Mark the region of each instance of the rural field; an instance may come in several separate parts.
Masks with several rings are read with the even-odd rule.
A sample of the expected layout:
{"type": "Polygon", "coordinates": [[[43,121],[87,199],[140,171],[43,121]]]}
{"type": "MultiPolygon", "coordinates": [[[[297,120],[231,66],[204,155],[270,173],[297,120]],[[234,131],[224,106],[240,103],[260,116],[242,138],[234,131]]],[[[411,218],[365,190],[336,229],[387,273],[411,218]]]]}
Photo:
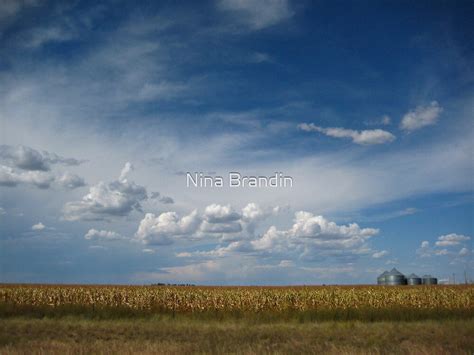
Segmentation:
{"type": "Polygon", "coordinates": [[[1,285],[0,290],[0,354],[87,352],[114,353],[309,353],[411,353],[415,354],[474,353],[474,286],[311,286],[289,287],[209,287],[187,286],[115,286],[1,285]]]}

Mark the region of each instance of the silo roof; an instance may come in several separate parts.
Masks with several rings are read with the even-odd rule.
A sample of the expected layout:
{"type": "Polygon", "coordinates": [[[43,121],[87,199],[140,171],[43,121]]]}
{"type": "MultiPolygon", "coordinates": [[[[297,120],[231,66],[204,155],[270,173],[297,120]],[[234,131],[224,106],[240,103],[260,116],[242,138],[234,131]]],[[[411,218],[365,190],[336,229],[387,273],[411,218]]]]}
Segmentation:
{"type": "Polygon", "coordinates": [[[404,275],[395,268],[394,268],[387,274],[390,275],[398,275],[402,276],[404,275]]]}
{"type": "Polygon", "coordinates": [[[413,273],[411,274],[406,278],[420,278],[420,277],[413,273]]]}
{"type": "Polygon", "coordinates": [[[385,271],[377,277],[380,277],[378,278],[386,276],[386,275],[390,273],[387,271],[385,271]]]}

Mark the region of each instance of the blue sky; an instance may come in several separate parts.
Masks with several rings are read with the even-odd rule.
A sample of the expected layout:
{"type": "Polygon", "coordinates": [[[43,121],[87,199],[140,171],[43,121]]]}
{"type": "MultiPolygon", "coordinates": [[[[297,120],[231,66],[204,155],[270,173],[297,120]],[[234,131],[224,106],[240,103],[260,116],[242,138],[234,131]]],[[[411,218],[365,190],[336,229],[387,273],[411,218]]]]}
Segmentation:
{"type": "Polygon", "coordinates": [[[336,2],[223,0],[204,2],[155,2],[6,0],[0,6],[0,282],[120,283],[181,282],[203,284],[289,284],[372,283],[380,272],[395,266],[405,273],[432,274],[444,280],[454,273],[462,280],[465,270],[474,279],[472,252],[474,151],[473,118],[474,89],[472,3],[468,1],[336,2]],[[277,171],[294,177],[293,188],[187,188],[184,171],[227,175],[229,171],[268,176],[277,171]]]}

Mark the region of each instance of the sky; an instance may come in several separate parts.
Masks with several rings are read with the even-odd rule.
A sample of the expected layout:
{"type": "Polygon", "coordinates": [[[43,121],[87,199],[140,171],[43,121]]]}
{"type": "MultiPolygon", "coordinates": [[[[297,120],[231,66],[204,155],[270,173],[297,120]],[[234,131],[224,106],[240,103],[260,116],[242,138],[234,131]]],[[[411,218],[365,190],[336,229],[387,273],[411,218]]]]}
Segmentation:
{"type": "Polygon", "coordinates": [[[348,1],[230,0],[176,2],[3,0],[0,4],[0,282],[129,284],[184,283],[212,285],[375,284],[377,275],[394,267],[406,274],[432,275],[446,281],[474,279],[473,245],[474,229],[474,140],[473,117],[474,95],[474,4],[470,1],[348,1]],[[292,187],[186,187],[186,172],[226,178],[231,171],[246,176],[272,176],[277,172],[293,178],[292,187]]]}

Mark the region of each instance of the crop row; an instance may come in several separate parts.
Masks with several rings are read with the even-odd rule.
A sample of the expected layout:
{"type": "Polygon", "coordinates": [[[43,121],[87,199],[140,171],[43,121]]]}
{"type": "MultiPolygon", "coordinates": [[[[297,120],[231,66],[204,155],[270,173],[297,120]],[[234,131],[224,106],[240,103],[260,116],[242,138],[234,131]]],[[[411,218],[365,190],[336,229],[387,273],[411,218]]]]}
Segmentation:
{"type": "Polygon", "coordinates": [[[228,311],[281,311],[336,310],[369,308],[376,309],[399,307],[417,309],[474,310],[474,286],[442,286],[392,287],[369,286],[359,287],[340,287],[336,286],[318,287],[183,287],[157,286],[41,286],[5,285],[0,287],[0,303],[17,305],[58,307],[66,305],[108,307],[122,307],[138,310],[161,310],[177,312],[228,311]]]}

